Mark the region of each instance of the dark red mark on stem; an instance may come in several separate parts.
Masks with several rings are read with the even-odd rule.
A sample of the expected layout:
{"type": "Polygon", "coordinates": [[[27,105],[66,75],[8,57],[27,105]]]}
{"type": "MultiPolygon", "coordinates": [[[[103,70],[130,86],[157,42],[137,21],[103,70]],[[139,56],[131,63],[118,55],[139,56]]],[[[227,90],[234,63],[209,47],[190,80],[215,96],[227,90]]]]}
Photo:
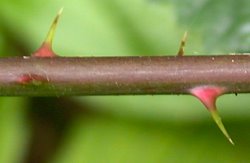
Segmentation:
{"type": "Polygon", "coordinates": [[[22,84],[30,84],[39,85],[43,83],[45,83],[49,81],[46,77],[40,75],[34,74],[25,74],[21,75],[17,80],[17,83],[22,84]]]}

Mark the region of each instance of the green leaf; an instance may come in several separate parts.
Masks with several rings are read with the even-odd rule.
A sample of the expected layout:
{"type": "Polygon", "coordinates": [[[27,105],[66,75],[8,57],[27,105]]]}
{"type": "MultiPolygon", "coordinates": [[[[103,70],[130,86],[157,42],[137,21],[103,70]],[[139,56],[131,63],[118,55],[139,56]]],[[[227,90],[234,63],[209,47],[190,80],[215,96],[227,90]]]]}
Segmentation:
{"type": "Polygon", "coordinates": [[[246,53],[250,51],[250,22],[249,24],[250,18],[249,19],[250,11],[248,7],[250,5],[250,1],[246,0],[239,0],[237,1],[231,0],[224,1],[210,0],[154,0],[152,1],[162,4],[167,3],[165,2],[174,4],[176,13],[178,16],[178,21],[181,26],[187,27],[191,35],[198,30],[202,36],[202,39],[204,42],[205,51],[208,52],[213,53],[244,52],[246,53]]]}

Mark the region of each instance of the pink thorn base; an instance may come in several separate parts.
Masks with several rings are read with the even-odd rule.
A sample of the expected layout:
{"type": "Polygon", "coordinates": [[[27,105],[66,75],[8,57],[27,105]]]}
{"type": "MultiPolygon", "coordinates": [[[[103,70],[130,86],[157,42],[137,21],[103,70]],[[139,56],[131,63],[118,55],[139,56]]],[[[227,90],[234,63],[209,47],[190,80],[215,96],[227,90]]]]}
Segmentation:
{"type": "Polygon", "coordinates": [[[195,96],[205,105],[208,110],[216,110],[216,106],[215,104],[217,97],[225,93],[226,89],[224,87],[214,86],[199,86],[190,90],[190,93],[195,96]]]}
{"type": "Polygon", "coordinates": [[[50,44],[46,42],[36,51],[36,52],[32,54],[32,56],[37,57],[56,57],[56,55],[53,51],[50,44]]]}

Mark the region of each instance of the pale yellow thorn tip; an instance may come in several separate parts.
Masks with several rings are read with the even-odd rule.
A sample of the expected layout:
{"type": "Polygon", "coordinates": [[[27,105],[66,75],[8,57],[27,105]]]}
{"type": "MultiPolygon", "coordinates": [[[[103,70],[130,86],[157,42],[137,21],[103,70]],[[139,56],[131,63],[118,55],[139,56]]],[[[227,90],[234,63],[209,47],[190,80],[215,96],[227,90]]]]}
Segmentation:
{"type": "Polygon", "coordinates": [[[54,20],[53,21],[53,22],[46,37],[45,42],[46,43],[50,45],[51,46],[52,44],[56,29],[58,22],[59,19],[63,11],[63,7],[62,7],[57,14],[54,20]]]}
{"type": "Polygon", "coordinates": [[[179,56],[183,56],[184,54],[184,49],[186,42],[188,34],[188,33],[189,32],[185,31],[180,44],[179,50],[177,54],[179,56]]]}
{"type": "Polygon", "coordinates": [[[219,128],[231,144],[234,145],[234,143],[230,136],[229,135],[222,122],[221,118],[218,113],[216,109],[215,109],[211,111],[211,115],[214,120],[219,128]]]}
{"type": "Polygon", "coordinates": [[[182,41],[183,42],[185,43],[187,39],[188,33],[188,31],[185,31],[183,36],[182,41]]]}

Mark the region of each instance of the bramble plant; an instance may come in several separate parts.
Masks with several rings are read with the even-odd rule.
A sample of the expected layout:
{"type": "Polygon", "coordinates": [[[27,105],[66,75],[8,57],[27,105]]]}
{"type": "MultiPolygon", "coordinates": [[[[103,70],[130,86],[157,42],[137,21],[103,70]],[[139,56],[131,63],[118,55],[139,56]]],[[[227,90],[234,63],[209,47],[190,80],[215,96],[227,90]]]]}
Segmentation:
{"type": "Polygon", "coordinates": [[[120,95],[165,94],[189,94],[194,96],[203,103],[222,132],[231,143],[234,144],[225,128],[217,111],[216,104],[216,99],[223,94],[232,93],[245,93],[250,92],[250,60],[250,56],[245,54],[213,56],[184,56],[184,48],[187,36],[187,31],[183,37],[178,52],[176,56],[168,56],[106,57],[62,57],[56,54],[52,49],[52,44],[58,20],[62,12],[62,8],[54,20],[46,38],[41,47],[30,56],[1,58],[0,61],[0,87],[2,96],[61,96],[84,95],[120,95]]]}

